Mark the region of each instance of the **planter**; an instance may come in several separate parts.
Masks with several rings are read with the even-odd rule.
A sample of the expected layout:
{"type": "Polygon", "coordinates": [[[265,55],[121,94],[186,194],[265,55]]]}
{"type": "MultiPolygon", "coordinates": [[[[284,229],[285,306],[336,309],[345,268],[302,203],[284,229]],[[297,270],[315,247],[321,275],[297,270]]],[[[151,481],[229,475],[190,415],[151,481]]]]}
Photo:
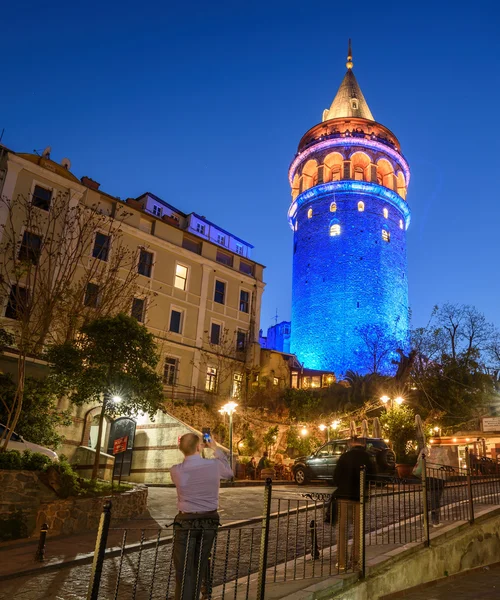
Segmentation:
{"type": "Polygon", "coordinates": [[[275,472],[274,468],[266,468],[261,470],[260,474],[260,478],[261,480],[265,480],[268,478],[274,479],[275,477],[275,472]]]}
{"type": "Polygon", "coordinates": [[[401,479],[406,479],[411,477],[412,475],[413,470],[415,466],[414,464],[396,464],[396,468],[398,476],[401,479]]]}
{"type": "Polygon", "coordinates": [[[237,463],[236,466],[236,479],[246,479],[246,466],[245,464],[237,463]]]}

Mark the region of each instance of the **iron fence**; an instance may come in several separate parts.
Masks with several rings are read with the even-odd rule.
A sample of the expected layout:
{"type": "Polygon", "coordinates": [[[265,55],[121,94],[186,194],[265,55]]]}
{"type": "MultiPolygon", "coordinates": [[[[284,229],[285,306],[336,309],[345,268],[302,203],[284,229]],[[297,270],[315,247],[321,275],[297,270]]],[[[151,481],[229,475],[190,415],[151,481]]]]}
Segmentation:
{"type": "Polygon", "coordinates": [[[137,527],[132,520],[125,527],[113,523],[111,502],[104,507],[97,538],[87,599],[186,600],[201,597],[205,599],[265,599],[266,586],[303,579],[326,578],[340,573],[357,572],[363,578],[365,571],[365,546],[430,542],[430,528],[435,525],[456,521],[474,521],[474,511],[491,504],[500,504],[500,474],[496,469],[487,471],[473,468],[467,455],[467,465],[462,469],[424,464],[422,479],[376,479],[366,483],[364,470],[360,474],[360,502],[338,500],[334,527],[327,519],[329,494],[305,494],[299,499],[272,498],[272,481],[267,479],[264,491],[263,517],[250,523],[218,527],[205,525],[184,530],[177,521],[162,527],[137,527]]]}

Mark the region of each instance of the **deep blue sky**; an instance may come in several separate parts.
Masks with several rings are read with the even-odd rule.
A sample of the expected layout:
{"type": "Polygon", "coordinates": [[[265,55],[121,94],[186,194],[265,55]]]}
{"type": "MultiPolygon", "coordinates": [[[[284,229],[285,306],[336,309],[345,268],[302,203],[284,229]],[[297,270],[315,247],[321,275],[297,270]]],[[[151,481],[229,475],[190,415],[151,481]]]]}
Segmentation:
{"type": "Polygon", "coordinates": [[[292,237],[285,218],[290,199],[287,170],[302,134],[321,119],[323,109],[330,104],[344,75],[347,38],[353,38],[354,70],[374,117],[397,135],[413,172],[408,196],[413,218],[408,234],[410,299],[415,326],[424,324],[434,304],[449,301],[474,304],[500,327],[500,200],[498,187],[500,156],[499,100],[500,96],[500,15],[495,2],[460,3],[456,1],[324,3],[288,0],[166,2],[39,2],[5,3],[2,9],[2,80],[0,98],[0,129],[5,128],[3,143],[15,150],[32,152],[51,144],[53,160],[69,157],[76,176],[88,175],[101,183],[101,189],[124,198],[150,190],[186,212],[196,211],[255,245],[254,258],[266,265],[262,326],[269,327],[277,307],[280,319],[290,317],[292,237]]]}

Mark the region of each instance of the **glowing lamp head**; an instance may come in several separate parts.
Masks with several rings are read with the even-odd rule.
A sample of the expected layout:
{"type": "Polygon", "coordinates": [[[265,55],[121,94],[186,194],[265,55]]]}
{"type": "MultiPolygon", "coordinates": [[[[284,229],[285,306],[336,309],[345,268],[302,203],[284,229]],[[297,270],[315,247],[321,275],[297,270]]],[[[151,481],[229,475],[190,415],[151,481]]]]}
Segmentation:
{"type": "Polygon", "coordinates": [[[331,425],[331,426],[335,431],[340,425],[340,421],[338,420],[334,420],[331,425]]]}
{"type": "Polygon", "coordinates": [[[231,401],[227,403],[222,407],[221,412],[231,415],[235,412],[235,410],[238,405],[238,404],[232,401],[231,401]]]}
{"type": "Polygon", "coordinates": [[[307,428],[303,427],[305,428],[302,428],[301,432],[300,432],[302,436],[306,436],[308,433],[308,432],[307,428]]]}
{"type": "Polygon", "coordinates": [[[400,406],[404,401],[404,399],[400,396],[395,399],[396,404],[400,406]]]}
{"type": "Polygon", "coordinates": [[[123,400],[122,399],[119,395],[113,395],[112,398],[112,402],[115,403],[119,403],[123,400]]]}
{"type": "Polygon", "coordinates": [[[455,437],[451,440],[455,443],[457,442],[457,438],[455,437]]]}
{"type": "Polygon", "coordinates": [[[436,426],[433,428],[435,432],[438,432],[439,431],[439,427],[437,426],[436,426]]]}
{"type": "Polygon", "coordinates": [[[431,445],[432,444],[434,443],[434,439],[430,439],[429,441],[431,445]]]}
{"type": "Polygon", "coordinates": [[[383,395],[380,399],[384,404],[388,404],[387,403],[390,399],[387,395],[383,395]]]}
{"type": "Polygon", "coordinates": [[[320,431],[324,431],[326,429],[326,425],[322,424],[320,424],[319,427],[320,431]]]}

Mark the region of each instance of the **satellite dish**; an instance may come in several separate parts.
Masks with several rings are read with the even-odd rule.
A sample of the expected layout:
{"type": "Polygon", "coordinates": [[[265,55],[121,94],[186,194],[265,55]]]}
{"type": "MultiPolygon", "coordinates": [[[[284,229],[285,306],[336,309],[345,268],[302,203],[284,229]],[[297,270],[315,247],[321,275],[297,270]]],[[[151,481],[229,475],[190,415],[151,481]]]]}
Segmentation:
{"type": "Polygon", "coordinates": [[[69,158],[64,158],[61,160],[61,164],[65,169],[69,170],[71,167],[71,162],[69,158]]]}
{"type": "Polygon", "coordinates": [[[43,157],[47,159],[51,158],[50,157],[51,150],[51,146],[47,146],[43,151],[42,156],[43,157]]]}

